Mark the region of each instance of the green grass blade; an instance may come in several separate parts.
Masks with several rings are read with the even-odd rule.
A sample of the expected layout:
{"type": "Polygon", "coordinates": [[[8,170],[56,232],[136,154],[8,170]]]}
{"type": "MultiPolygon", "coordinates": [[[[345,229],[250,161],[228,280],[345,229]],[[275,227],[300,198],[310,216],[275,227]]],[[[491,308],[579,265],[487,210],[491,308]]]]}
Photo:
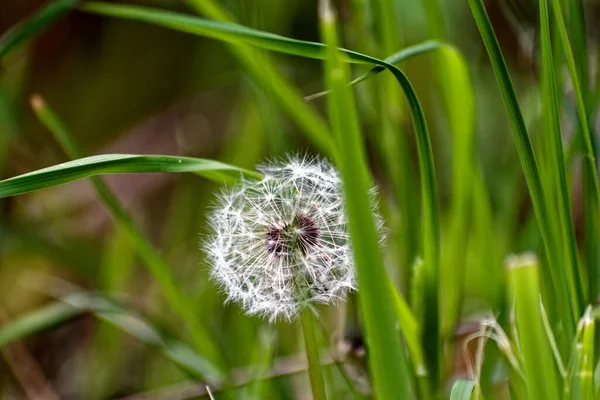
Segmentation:
{"type": "Polygon", "coordinates": [[[335,17],[329,3],[322,1],[320,11],[322,34],[329,47],[329,57],[326,63],[325,72],[327,85],[331,91],[328,101],[330,119],[338,147],[338,157],[337,161],[343,181],[349,221],[349,228],[352,240],[360,290],[358,297],[369,351],[370,372],[373,379],[373,386],[376,396],[381,399],[411,398],[410,378],[396,325],[396,320],[386,281],[386,274],[373,217],[368,193],[371,183],[366,161],[366,155],[356,113],[353,93],[347,85],[349,72],[336,48],[337,43],[335,17]]]}
{"type": "Polygon", "coordinates": [[[428,363],[428,369],[432,382],[437,382],[440,371],[441,342],[440,338],[439,285],[439,256],[440,248],[439,215],[434,161],[430,137],[423,111],[415,91],[405,74],[398,68],[390,64],[383,63],[394,76],[402,88],[407,99],[416,137],[418,157],[419,161],[421,185],[423,250],[423,279],[425,295],[424,302],[424,327],[422,325],[423,345],[428,363]]]}
{"type": "MultiPolygon", "coordinates": [[[[126,234],[142,260],[159,285],[167,302],[174,312],[178,314],[188,329],[195,347],[206,358],[223,370],[225,369],[224,361],[220,352],[199,320],[192,302],[187,299],[173,280],[169,266],[154,248],[151,243],[137,226],[106,184],[97,177],[91,177],[92,183],[102,201],[108,209],[113,219],[122,231],[126,234]]],[[[81,157],[81,152],[62,123],[57,117],[44,103],[38,96],[33,103],[33,108],[40,121],[46,125],[69,156],[73,158],[81,157]]]]}
{"type": "Polygon", "coordinates": [[[540,283],[538,271],[538,263],[534,255],[525,255],[521,256],[513,256],[508,262],[508,278],[514,300],[518,335],[523,361],[523,366],[527,388],[528,400],[557,400],[563,397],[559,395],[558,384],[552,352],[545,331],[540,305],[540,283]]]}
{"type": "MultiPolygon", "coordinates": [[[[279,35],[261,31],[230,22],[205,19],[168,11],[136,6],[122,5],[99,2],[89,2],[80,7],[81,10],[98,14],[146,22],[197,35],[209,37],[236,44],[242,42],[261,48],[282,53],[310,58],[325,59],[326,55],[326,48],[324,44],[293,39],[279,35]]],[[[342,50],[347,56],[355,62],[370,63],[371,57],[348,50],[342,50]]],[[[196,7],[200,8],[200,3],[195,3],[196,7]]],[[[203,7],[202,11],[206,11],[203,7]]]]}
{"type": "MultiPolygon", "coordinates": [[[[598,271],[599,261],[598,242],[600,233],[598,223],[600,219],[600,193],[593,138],[589,117],[592,113],[587,111],[586,101],[582,79],[584,72],[579,71],[573,52],[569,38],[560,0],[552,0],[552,9],[559,37],[563,50],[576,99],[577,112],[582,133],[585,151],[584,170],[584,201],[586,245],[586,254],[588,266],[590,292],[589,296],[593,299],[598,295],[598,271]]],[[[578,65],[584,71],[584,66],[578,65]]],[[[579,13],[578,9],[572,12],[579,13]]],[[[579,30],[579,26],[573,29],[579,30]]]]}
{"type": "MultiPolygon", "coordinates": [[[[540,0],[541,43],[542,51],[542,95],[544,132],[549,136],[552,152],[549,172],[555,180],[555,187],[557,191],[559,236],[557,254],[562,254],[566,269],[571,300],[574,305],[575,315],[579,315],[582,306],[584,302],[578,263],[578,253],[571,211],[571,205],[569,193],[560,122],[560,111],[556,81],[555,64],[552,49],[548,8],[548,0],[540,0]]],[[[548,204],[548,209],[552,209],[552,204],[548,204]]]]}
{"type": "Polygon", "coordinates": [[[475,382],[468,380],[459,380],[454,383],[450,396],[450,400],[470,400],[475,387],[475,382]]]}
{"type": "Polygon", "coordinates": [[[594,368],[595,346],[595,321],[591,315],[592,310],[591,305],[586,311],[580,322],[582,326],[583,333],[581,343],[581,356],[578,376],[581,393],[581,399],[586,400],[592,400],[598,397],[594,397],[594,393],[595,389],[594,384],[594,368]]]}
{"type": "Polygon", "coordinates": [[[18,23],[0,36],[0,60],[13,49],[26,40],[31,38],[47,27],[60,17],[80,3],[80,0],[58,0],[49,2],[34,15],[18,23]]]}
{"type": "Polygon", "coordinates": [[[396,288],[391,279],[387,276],[388,287],[391,292],[394,309],[409,351],[410,353],[416,376],[427,376],[427,368],[419,339],[421,334],[419,325],[408,304],[396,288]]]}
{"type": "Polygon", "coordinates": [[[436,54],[438,81],[441,86],[448,117],[449,125],[452,135],[452,185],[450,239],[448,256],[444,258],[440,271],[440,280],[444,319],[442,331],[444,338],[451,338],[459,321],[462,308],[466,258],[465,241],[469,236],[469,225],[471,209],[471,203],[475,174],[472,172],[477,170],[474,150],[475,146],[475,96],[466,62],[459,52],[454,47],[446,47],[436,54]]]}
{"type": "Polygon", "coordinates": [[[83,311],[61,303],[55,303],[41,307],[34,311],[29,312],[24,315],[19,317],[15,320],[9,321],[0,328],[0,348],[10,343],[21,339],[27,336],[51,327],[58,325],[63,322],[82,314],[83,311]]]}
{"type": "Polygon", "coordinates": [[[156,155],[105,154],[82,158],[38,170],[0,181],[0,198],[8,197],[63,184],[85,178],[106,174],[142,173],[147,172],[191,172],[218,182],[233,182],[243,175],[252,178],[261,177],[255,172],[249,171],[211,160],[194,158],[156,155]]]}
{"type": "MultiPolygon", "coordinates": [[[[387,58],[384,61],[389,64],[397,64],[401,62],[420,55],[428,53],[434,50],[446,47],[450,47],[452,46],[436,41],[429,40],[418,44],[407,47],[387,58]]],[[[386,70],[386,68],[378,65],[358,77],[350,82],[348,84],[352,86],[371,78],[386,70]]],[[[323,91],[304,97],[308,101],[327,95],[330,91],[323,91]]]]}
{"type": "Polygon", "coordinates": [[[552,238],[550,224],[548,220],[551,216],[547,207],[547,202],[542,185],[539,171],[533,148],[504,58],[482,0],[469,0],[470,8],[491,61],[502,97],[526,180],[546,253],[548,257],[551,277],[555,288],[560,317],[564,327],[567,342],[573,341],[574,333],[575,309],[576,305],[572,304],[565,271],[560,264],[555,256],[555,244],[552,238]]]}
{"type": "Polygon", "coordinates": [[[313,397],[314,400],[323,400],[327,399],[323,373],[321,366],[319,347],[316,337],[316,331],[315,317],[313,314],[313,310],[308,309],[303,311],[301,318],[305,347],[308,363],[309,375],[313,397]]]}

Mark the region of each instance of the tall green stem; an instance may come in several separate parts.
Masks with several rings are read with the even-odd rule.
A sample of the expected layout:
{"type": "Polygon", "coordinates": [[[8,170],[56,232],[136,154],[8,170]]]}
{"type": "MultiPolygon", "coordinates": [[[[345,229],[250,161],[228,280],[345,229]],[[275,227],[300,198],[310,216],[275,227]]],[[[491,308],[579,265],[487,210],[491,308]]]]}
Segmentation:
{"type": "Polygon", "coordinates": [[[306,354],[307,356],[312,393],[314,400],[326,400],[326,393],[322,370],[320,362],[319,349],[316,338],[314,316],[311,309],[305,309],[302,314],[302,323],[306,354]]]}

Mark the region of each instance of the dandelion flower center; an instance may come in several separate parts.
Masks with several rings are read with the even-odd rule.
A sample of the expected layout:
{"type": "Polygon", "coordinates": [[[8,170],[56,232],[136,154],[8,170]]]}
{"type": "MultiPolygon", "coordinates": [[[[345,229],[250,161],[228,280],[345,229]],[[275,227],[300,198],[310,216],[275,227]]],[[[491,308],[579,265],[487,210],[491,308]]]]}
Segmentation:
{"type": "Polygon", "coordinates": [[[285,255],[292,255],[296,251],[300,251],[302,255],[306,255],[310,248],[317,244],[319,236],[319,229],[315,220],[307,215],[300,214],[295,216],[292,222],[284,225],[281,227],[276,225],[270,226],[267,232],[267,249],[269,253],[276,257],[281,257],[285,255]]]}

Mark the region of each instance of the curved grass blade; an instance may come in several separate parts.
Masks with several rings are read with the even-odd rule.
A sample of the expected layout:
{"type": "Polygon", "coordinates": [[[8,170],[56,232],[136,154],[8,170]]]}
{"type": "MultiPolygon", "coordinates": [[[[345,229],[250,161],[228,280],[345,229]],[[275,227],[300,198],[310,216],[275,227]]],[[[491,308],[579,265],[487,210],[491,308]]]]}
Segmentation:
{"type": "MultiPolygon", "coordinates": [[[[405,48],[389,57],[384,60],[386,62],[390,64],[396,64],[416,56],[421,55],[440,48],[446,47],[451,47],[450,45],[436,41],[430,40],[405,48]]],[[[387,69],[379,65],[374,67],[365,73],[348,83],[348,85],[352,86],[377,75],[387,69]]],[[[305,97],[304,99],[308,101],[327,95],[330,91],[325,91],[319,92],[305,97]]]]}
{"type": "Polygon", "coordinates": [[[550,268],[550,273],[557,295],[558,312],[563,323],[567,342],[570,343],[574,337],[575,305],[570,297],[566,272],[555,256],[555,245],[551,232],[551,224],[548,219],[552,217],[547,207],[548,202],[542,186],[539,170],[532,145],[505,61],[482,0],[469,0],[470,8],[491,61],[502,97],[526,180],[550,268]]]}
{"type": "Polygon", "coordinates": [[[48,3],[39,11],[32,16],[18,23],[0,36],[0,60],[13,49],[24,41],[32,37],[47,27],[57,19],[79,4],[81,0],[56,0],[48,3]]]}
{"type": "MultiPolygon", "coordinates": [[[[163,10],[158,10],[145,7],[93,2],[84,3],[79,9],[83,11],[109,16],[151,23],[175,30],[233,43],[243,42],[264,49],[297,56],[324,60],[326,56],[326,46],[322,43],[299,40],[246,27],[235,23],[211,20],[163,10]]],[[[385,67],[389,63],[367,55],[343,48],[337,49],[346,56],[348,62],[366,64],[377,64],[385,67]]]]}
{"type": "Polygon", "coordinates": [[[431,381],[436,383],[439,377],[441,349],[440,331],[439,292],[439,260],[440,242],[437,192],[434,161],[430,137],[423,111],[415,91],[406,75],[399,69],[391,64],[383,63],[394,76],[401,86],[407,99],[416,137],[418,157],[420,170],[423,232],[423,256],[424,308],[424,326],[422,326],[423,346],[428,363],[428,369],[431,381]]]}
{"type": "MultiPolygon", "coordinates": [[[[114,4],[99,2],[88,2],[79,8],[84,11],[110,16],[146,22],[197,35],[204,36],[232,43],[242,42],[265,49],[282,53],[311,58],[326,59],[326,48],[324,44],[293,39],[275,34],[261,31],[230,22],[216,21],[163,10],[157,10],[145,7],[114,4]]],[[[354,62],[365,63],[372,63],[371,58],[360,53],[344,49],[340,49],[354,62]]]]}
{"type": "Polygon", "coordinates": [[[470,400],[475,387],[475,382],[470,380],[459,380],[454,383],[450,396],[450,400],[470,400]]]}
{"type": "Polygon", "coordinates": [[[194,158],[156,155],[106,154],[81,158],[0,181],[0,199],[63,184],[77,180],[104,174],[116,174],[154,172],[192,172],[217,182],[233,182],[242,175],[252,178],[259,178],[260,174],[211,160],[194,158]]]}
{"type": "Polygon", "coordinates": [[[358,294],[360,309],[369,348],[368,355],[375,396],[381,399],[412,398],[411,382],[396,325],[393,307],[389,299],[390,293],[385,281],[386,275],[373,215],[370,210],[368,193],[371,183],[366,160],[366,156],[356,112],[353,93],[347,84],[349,71],[337,49],[336,18],[329,2],[323,0],[320,4],[321,33],[328,46],[328,58],[325,64],[325,73],[327,85],[332,91],[328,99],[328,109],[337,146],[337,162],[342,177],[354,253],[360,290],[358,294]]]}

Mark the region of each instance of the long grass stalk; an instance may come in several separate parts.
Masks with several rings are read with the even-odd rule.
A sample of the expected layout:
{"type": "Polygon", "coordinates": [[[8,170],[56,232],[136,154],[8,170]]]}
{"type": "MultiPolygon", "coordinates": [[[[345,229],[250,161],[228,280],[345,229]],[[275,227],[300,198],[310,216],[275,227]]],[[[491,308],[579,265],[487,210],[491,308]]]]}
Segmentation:
{"type": "Polygon", "coordinates": [[[525,176],[548,262],[553,285],[556,292],[558,312],[565,331],[566,343],[570,343],[574,337],[575,306],[569,288],[567,274],[555,254],[556,243],[553,239],[549,219],[553,217],[547,205],[548,201],[544,192],[538,166],[531,141],[516,95],[508,69],[482,0],[469,0],[469,4],[476,23],[491,61],[509,120],[514,139],[525,176]]]}
{"type": "MultiPolygon", "coordinates": [[[[547,0],[540,0],[540,17],[542,57],[542,91],[543,121],[544,131],[548,138],[551,145],[550,168],[549,172],[555,182],[553,187],[557,190],[556,199],[558,207],[558,236],[556,242],[561,251],[557,248],[556,253],[562,255],[568,274],[567,274],[569,290],[574,309],[574,315],[578,316],[584,301],[582,294],[580,271],[578,261],[578,253],[574,230],[566,171],[566,164],[563,152],[563,146],[560,121],[560,112],[554,60],[551,38],[548,4],[547,0]]],[[[552,209],[552,193],[545,198],[549,202],[548,209],[552,209]]]]}
{"type": "Polygon", "coordinates": [[[385,282],[386,277],[381,251],[379,247],[374,218],[370,211],[368,189],[371,183],[366,161],[366,156],[356,113],[353,93],[347,85],[349,73],[337,48],[336,19],[330,3],[322,0],[319,7],[322,35],[328,48],[325,70],[327,86],[332,91],[328,99],[328,110],[338,150],[337,162],[343,181],[353,247],[360,290],[359,301],[369,352],[370,373],[373,379],[373,390],[379,399],[412,398],[411,381],[396,325],[394,312],[388,288],[385,282]]]}
{"type": "Polygon", "coordinates": [[[575,96],[580,129],[584,145],[583,177],[584,183],[583,203],[585,216],[584,221],[585,243],[585,254],[587,267],[589,287],[589,295],[592,300],[598,295],[599,287],[600,249],[598,251],[598,242],[600,238],[600,192],[600,187],[596,162],[596,151],[590,122],[592,114],[588,108],[592,103],[587,85],[587,59],[585,47],[585,39],[580,37],[585,35],[582,31],[583,23],[579,14],[581,5],[578,1],[574,1],[577,5],[572,7],[571,14],[575,35],[575,52],[571,44],[563,11],[563,7],[560,0],[551,0],[553,14],[558,34],[563,50],[575,96]],[[580,62],[576,61],[575,53],[578,57],[580,62]]]}

